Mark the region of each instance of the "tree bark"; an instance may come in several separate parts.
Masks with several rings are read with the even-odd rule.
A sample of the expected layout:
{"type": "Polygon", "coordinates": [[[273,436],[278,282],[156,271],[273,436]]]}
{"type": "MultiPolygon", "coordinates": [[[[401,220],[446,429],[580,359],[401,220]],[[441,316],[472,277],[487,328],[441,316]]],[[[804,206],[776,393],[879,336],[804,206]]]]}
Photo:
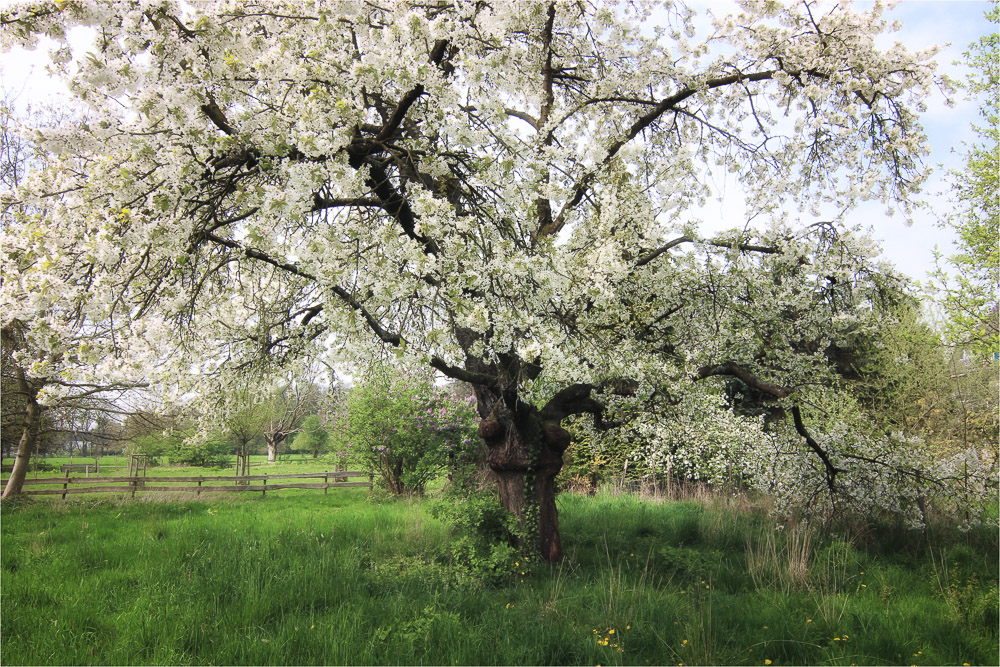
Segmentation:
{"type": "Polygon", "coordinates": [[[18,369],[18,375],[17,382],[26,399],[25,410],[25,421],[21,437],[19,441],[15,462],[11,475],[0,498],[5,499],[21,494],[28,468],[32,451],[35,447],[40,427],[43,409],[36,399],[37,391],[33,391],[22,370],[18,369]]]}
{"type": "MultiPolygon", "coordinates": [[[[477,388],[480,412],[484,418],[479,427],[479,433],[487,446],[487,463],[497,475],[501,505],[515,516],[534,541],[534,546],[543,560],[553,563],[562,559],[562,552],[555,499],[556,491],[555,478],[563,464],[562,455],[569,443],[569,434],[556,423],[543,421],[537,409],[510,397],[505,401],[484,388],[477,388]],[[509,401],[515,405],[514,411],[508,405],[509,401]]],[[[524,538],[519,536],[518,541],[523,544],[524,538]]]]}
{"type": "Polygon", "coordinates": [[[269,438],[266,439],[267,453],[267,463],[271,464],[276,462],[276,458],[277,442],[269,438]]]}

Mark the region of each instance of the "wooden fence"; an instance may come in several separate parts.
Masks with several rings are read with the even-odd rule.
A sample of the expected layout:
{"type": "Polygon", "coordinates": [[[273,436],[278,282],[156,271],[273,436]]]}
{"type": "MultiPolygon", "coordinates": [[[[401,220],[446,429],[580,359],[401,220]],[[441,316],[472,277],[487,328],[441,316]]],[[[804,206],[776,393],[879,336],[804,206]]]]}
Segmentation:
{"type": "MultiPolygon", "coordinates": [[[[356,482],[346,481],[352,477],[368,477],[368,473],[357,471],[325,471],[327,472],[236,476],[204,476],[100,477],[72,476],[69,471],[63,477],[29,478],[24,481],[24,486],[60,486],[60,488],[23,489],[23,495],[61,495],[64,500],[68,494],[103,493],[116,493],[131,494],[134,499],[136,492],[150,491],[171,492],[195,492],[199,497],[202,492],[221,491],[258,491],[265,495],[267,491],[286,489],[323,489],[325,494],[330,487],[371,487],[373,481],[356,482]],[[305,479],[323,479],[323,482],[273,482],[274,480],[305,479]],[[187,484],[182,486],[167,484],[187,484]]],[[[6,484],[5,478],[0,484],[6,484]]]]}

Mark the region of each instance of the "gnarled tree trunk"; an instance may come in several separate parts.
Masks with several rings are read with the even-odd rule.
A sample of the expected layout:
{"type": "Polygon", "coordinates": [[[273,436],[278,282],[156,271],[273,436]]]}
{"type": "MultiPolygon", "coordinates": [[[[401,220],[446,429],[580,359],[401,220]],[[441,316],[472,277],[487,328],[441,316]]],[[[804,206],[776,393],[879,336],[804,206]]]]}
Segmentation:
{"type": "Polygon", "coordinates": [[[562,455],[569,443],[569,434],[556,423],[544,422],[541,414],[536,408],[514,399],[515,410],[511,410],[507,403],[484,389],[477,389],[481,414],[486,412],[478,430],[487,446],[487,462],[497,476],[501,503],[506,510],[518,518],[522,525],[533,537],[538,552],[543,560],[553,562],[561,560],[562,552],[555,499],[556,491],[555,478],[563,464],[562,455]]]}

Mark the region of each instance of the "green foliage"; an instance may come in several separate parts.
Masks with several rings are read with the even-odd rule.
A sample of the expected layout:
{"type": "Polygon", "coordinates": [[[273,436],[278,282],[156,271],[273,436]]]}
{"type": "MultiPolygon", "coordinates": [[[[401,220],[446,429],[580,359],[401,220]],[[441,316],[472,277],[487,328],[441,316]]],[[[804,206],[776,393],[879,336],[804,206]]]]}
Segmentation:
{"type": "Polygon", "coordinates": [[[192,442],[188,440],[191,432],[187,430],[176,430],[162,433],[150,433],[133,438],[130,448],[131,453],[148,455],[147,464],[155,465],[165,458],[172,464],[207,467],[226,467],[229,463],[232,444],[217,436],[192,442]]]}
{"type": "Polygon", "coordinates": [[[642,462],[633,460],[634,446],[621,433],[610,431],[599,434],[592,428],[592,419],[589,415],[572,419],[567,426],[572,438],[572,443],[564,454],[564,465],[557,478],[560,487],[567,490],[592,493],[596,491],[600,484],[618,475],[627,475],[630,479],[649,471],[642,462]]]}
{"type": "Polygon", "coordinates": [[[851,350],[852,379],[846,385],[849,395],[857,404],[853,410],[861,421],[869,422],[872,432],[901,431],[908,435],[921,437],[925,435],[921,418],[924,402],[933,394],[942,390],[947,381],[949,373],[940,335],[921,319],[918,302],[912,299],[905,299],[886,313],[886,319],[893,324],[883,328],[877,338],[859,338],[851,350]]]}
{"type": "Polygon", "coordinates": [[[173,451],[179,446],[178,438],[160,433],[148,433],[133,438],[128,449],[132,453],[146,455],[148,465],[157,465],[163,457],[173,451]]]}
{"type": "Polygon", "coordinates": [[[350,457],[378,479],[393,494],[422,493],[426,483],[439,474],[452,462],[464,458],[464,451],[476,446],[474,409],[471,402],[458,399],[447,388],[435,386],[431,375],[412,372],[400,374],[393,369],[377,368],[348,393],[331,422],[338,451],[348,451],[350,457]]]}
{"type": "Polygon", "coordinates": [[[496,493],[487,491],[462,491],[449,492],[445,500],[432,505],[432,515],[450,527],[451,538],[446,547],[447,556],[459,567],[477,580],[490,585],[499,585],[526,573],[532,558],[526,550],[518,547],[518,543],[525,543],[525,535],[516,518],[502,507],[496,493]]]}
{"type": "Polygon", "coordinates": [[[311,454],[313,458],[317,458],[326,451],[330,442],[329,434],[323,424],[319,415],[308,415],[303,421],[299,428],[302,429],[294,437],[289,446],[291,451],[311,454]]]}
{"type": "MultiPolygon", "coordinates": [[[[967,348],[982,357],[995,357],[1000,351],[1000,336],[997,289],[1000,284],[1000,154],[1000,46],[1000,34],[995,30],[972,45],[965,57],[974,71],[967,84],[968,92],[982,100],[981,114],[986,125],[974,127],[981,141],[968,149],[964,171],[952,173],[956,211],[945,218],[943,224],[956,232],[958,252],[947,259],[947,267],[942,267],[940,261],[931,276],[948,316],[948,335],[953,343],[967,348]]],[[[993,24],[1000,23],[1000,5],[996,1],[986,15],[993,24]]]]}
{"type": "Polygon", "coordinates": [[[231,462],[230,453],[233,446],[225,440],[213,438],[191,444],[187,444],[182,441],[176,442],[175,446],[171,447],[166,453],[172,463],[191,466],[199,466],[208,468],[228,466],[231,462]]]}
{"type": "Polygon", "coordinates": [[[857,403],[856,412],[864,417],[859,423],[875,432],[898,431],[908,436],[920,438],[926,445],[939,452],[952,452],[974,446],[996,455],[998,420],[997,362],[966,356],[962,351],[943,344],[941,335],[922,320],[915,303],[905,301],[891,313],[897,325],[887,328],[879,338],[859,345],[856,352],[857,371],[855,380],[848,384],[850,395],[857,403]]]}

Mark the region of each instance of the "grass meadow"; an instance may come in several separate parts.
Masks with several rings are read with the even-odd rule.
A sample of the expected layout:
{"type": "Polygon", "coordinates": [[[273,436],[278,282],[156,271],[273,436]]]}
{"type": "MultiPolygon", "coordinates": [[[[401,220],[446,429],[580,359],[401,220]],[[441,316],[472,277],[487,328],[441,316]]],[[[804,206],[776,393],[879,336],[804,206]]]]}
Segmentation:
{"type": "Polygon", "coordinates": [[[70,500],[30,500],[3,504],[0,526],[0,661],[4,664],[676,664],[811,664],[998,665],[997,532],[985,529],[961,535],[941,526],[926,535],[885,527],[841,534],[811,533],[790,524],[779,531],[772,517],[728,498],[657,503],[631,495],[559,496],[560,518],[566,558],[556,566],[520,563],[497,584],[486,585],[451,558],[449,530],[429,511],[436,499],[392,500],[370,495],[367,489],[330,489],[330,493],[289,490],[270,494],[225,495],[194,501],[149,497],[127,501],[85,496],[70,500]]]}

